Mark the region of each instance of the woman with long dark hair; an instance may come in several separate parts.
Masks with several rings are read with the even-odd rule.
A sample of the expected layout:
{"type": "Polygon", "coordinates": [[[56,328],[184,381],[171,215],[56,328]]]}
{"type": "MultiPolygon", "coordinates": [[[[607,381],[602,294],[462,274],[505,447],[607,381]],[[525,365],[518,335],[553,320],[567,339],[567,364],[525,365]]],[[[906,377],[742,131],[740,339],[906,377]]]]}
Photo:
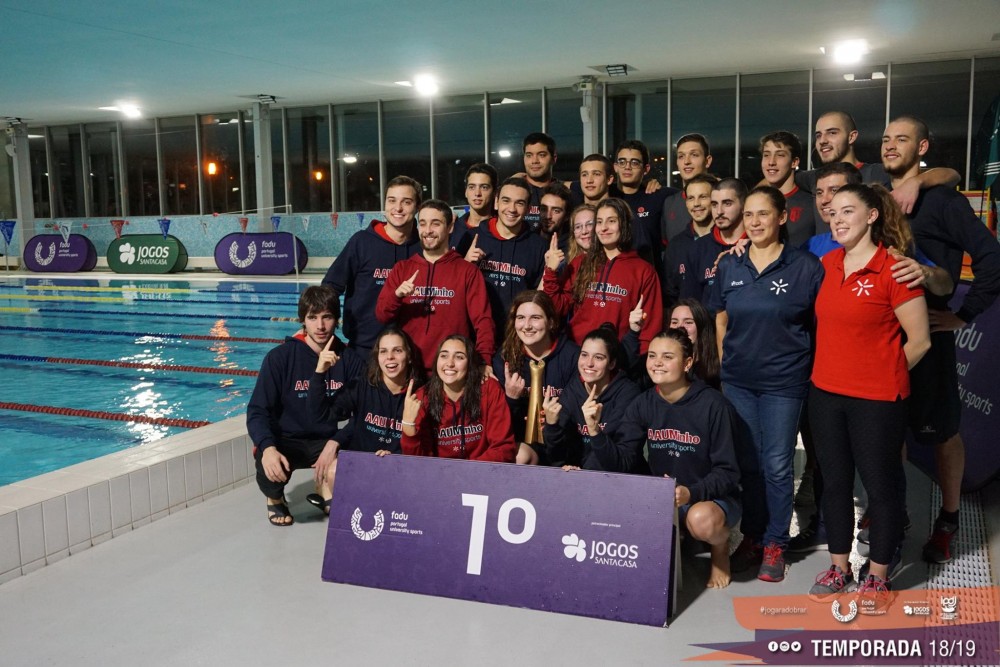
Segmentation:
{"type": "Polygon", "coordinates": [[[671,311],[668,324],[670,328],[681,328],[687,332],[694,346],[694,364],[692,369],[693,375],[715,389],[720,389],[720,364],[715,323],[703,305],[698,300],[685,298],[678,300],[671,311]]]}
{"type": "Polygon", "coordinates": [[[816,351],[807,406],[819,464],[823,477],[822,509],[827,531],[831,566],[818,576],[809,594],[816,600],[829,599],[852,585],[853,579],[849,558],[854,536],[853,482],[856,470],[869,496],[870,565],[858,591],[878,607],[885,603],[890,589],[890,567],[903,535],[905,509],[898,485],[902,472],[901,450],[907,423],[906,400],[910,392],[910,370],[931,347],[927,306],[921,289],[898,284],[891,274],[896,260],[887,250],[892,247],[912,255],[913,241],[908,222],[889,192],[880,186],[845,185],[831,201],[831,229],[834,239],[844,247],[824,255],[825,276],[816,303],[816,351]]]}
{"type": "Polygon", "coordinates": [[[620,339],[629,331],[629,316],[641,297],[648,316],[639,331],[640,353],[644,353],[649,342],[662,326],[662,305],[659,281],[652,266],[633,250],[633,216],[626,202],[617,198],[607,198],[598,205],[595,223],[595,240],[588,251],[572,260],[561,273],[557,274],[552,262],[548,262],[543,277],[543,289],[553,300],[560,315],[569,321],[569,338],[578,342],[588,333],[605,322],[612,322],[620,339]]]}
{"type": "Polygon", "coordinates": [[[510,410],[515,441],[519,444],[517,462],[525,464],[548,463],[540,455],[544,454],[540,429],[527,429],[527,419],[539,420],[543,397],[551,394],[560,395],[575,373],[579,347],[564,336],[558,335],[558,317],[551,299],[543,291],[527,290],[518,294],[514,299],[508,313],[504,338],[499,352],[493,358],[493,373],[504,386],[507,403],[510,410]],[[534,386],[533,375],[542,377],[542,381],[538,386],[534,386]],[[528,415],[529,404],[537,407],[536,414],[528,415]],[[533,436],[534,442],[525,442],[526,431],[533,436]]]}
{"type": "Polygon", "coordinates": [[[496,379],[486,377],[485,368],[472,342],[463,335],[447,336],[440,344],[434,362],[434,371],[426,385],[415,392],[412,379],[405,394],[402,420],[401,450],[405,454],[514,463],[517,448],[513,438],[510,416],[503,389],[496,379]]]}

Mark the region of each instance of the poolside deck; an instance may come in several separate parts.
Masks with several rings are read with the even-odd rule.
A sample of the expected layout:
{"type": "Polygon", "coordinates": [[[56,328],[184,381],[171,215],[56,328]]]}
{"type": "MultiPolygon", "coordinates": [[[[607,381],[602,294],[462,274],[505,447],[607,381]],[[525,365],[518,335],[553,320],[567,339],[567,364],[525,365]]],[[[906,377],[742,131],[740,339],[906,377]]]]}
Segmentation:
{"type": "MultiPolygon", "coordinates": [[[[0,643],[3,665],[81,664],[126,665],[319,663],[333,659],[336,664],[671,664],[704,652],[692,644],[749,639],[753,634],[735,624],[731,602],[734,597],[804,592],[827,561],[822,551],[793,564],[783,584],[767,584],[754,579],[737,581],[721,592],[703,589],[707,561],[686,559],[678,614],[669,628],[661,629],[483,604],[327,583],[319,579],[327,522],[303,498],[311,490],[307,472],[298,472],[288,494],[297,522],[291,529],[272,528],[265,520],[264,501],[252,482],[0,586],[0,643]]],[[[928,580],[928,567],[918,560],[920,545],[930,523],[931,484],[922,474],[910,467],[909,508],[915,524],[905,547],[906,566],[896,579],[898,588],[923,588],[928,580]]],[[[1000,485],[995,482],[980,494],[986,517],[1000,517],[1000,485]]],[[[1000,532],[994,524],[986,526],[995,552],[1000,532]]]]}

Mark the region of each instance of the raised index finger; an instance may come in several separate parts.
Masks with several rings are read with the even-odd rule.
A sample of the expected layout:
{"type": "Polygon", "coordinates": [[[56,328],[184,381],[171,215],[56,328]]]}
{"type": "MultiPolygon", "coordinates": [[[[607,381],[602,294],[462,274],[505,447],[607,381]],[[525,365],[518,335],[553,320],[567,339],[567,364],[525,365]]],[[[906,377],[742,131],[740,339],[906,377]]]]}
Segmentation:
{"type": "Polygon", "coordinates": [[[592,400],[595,398],[596,390],[596,382],[591,385],[589,392],[588,400],[592,400]]]}
{"type": "Polygon", "coordinates": [[[412,282],[411,283],[415,281],[420,270],[416,270],[412,276],[408,279],[408,282],[412,282]]]}
{"type": "Polygon", "coordinates": [[[550,250],[558,250],[558,236],[554,231],[550,240],[550,250]]]}
{"type": "Polygon", "coordinates": [[[406,398],[411,398],[414,383],[414,379],[412,377],[409,381],[407,388],[406,394],[406,398]]]}
{"type": "Polygon", "coordinates": [[[470,246],[470,250],[476,248],[477,246],[478,238],[478,234],[479,233],[475,234],[471,244],[470,246]]]}
{"type": "Polygon", "coordinates": [[[643,294],[640,294],[640,295],[636,308],[640,309],[642,308],[643,298],[643,294]]]}
{"type": "Polygon", "coordinates": [[[330,351],[332,345],[335,338],[335,337],[331,331],[331,335],[323,349],[324,353],[330,351]]]}

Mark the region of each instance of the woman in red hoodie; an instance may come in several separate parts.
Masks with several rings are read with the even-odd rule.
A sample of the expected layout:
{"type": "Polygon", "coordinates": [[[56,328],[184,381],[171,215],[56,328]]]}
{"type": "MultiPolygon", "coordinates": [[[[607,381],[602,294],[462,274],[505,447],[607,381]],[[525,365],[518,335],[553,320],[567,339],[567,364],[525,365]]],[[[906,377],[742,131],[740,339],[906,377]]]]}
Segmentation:
{"type": "Polygon", "coordinates": [[[639,332],[640,354],[645,354],[650,340],[662,329],[662,303],[659,283],[654,268],[633,250],[633,216],[627,204],[619,198],[607,198],[598,205],[595,228],[596,241],[587,252],[574,258],[560,274],[556,271],[563,258],[563,251],[551,250],[545,254],[546,266],[543,278],[543,290],[553,299],[561,317],[569,317],[569,337],[578,342],[589,332],[606,322],[614,323],[621,338],[629,331],[629,313],[638,305],[641,296],[647,316],[639,332]]]}
{"type": "Polygon", "coordinates": [[[511,420],[503,389],[495,378],[485,378],[485,369],[470,339],[460,335],[450,335],[439,345],[435,363],[435,370],[427,384],[414,393],[412,380],[408,388],[403,407],[401,447],[403,454],[514,463],[517,447],[513,438],[511,420]]]}

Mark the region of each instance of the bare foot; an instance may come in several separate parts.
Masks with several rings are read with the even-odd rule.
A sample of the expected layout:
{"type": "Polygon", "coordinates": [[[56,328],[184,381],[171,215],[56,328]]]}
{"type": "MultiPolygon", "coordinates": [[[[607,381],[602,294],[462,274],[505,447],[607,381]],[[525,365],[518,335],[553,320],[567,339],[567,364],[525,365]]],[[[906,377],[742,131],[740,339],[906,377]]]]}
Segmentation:
{"type": "Polygon", "coordinates": [[[728,550],[728,541],[721,544],[711,546],[711,568],[710,573],[706,587],[719,589],[727,587],[731,582],[730,565],[728,550]]]}

